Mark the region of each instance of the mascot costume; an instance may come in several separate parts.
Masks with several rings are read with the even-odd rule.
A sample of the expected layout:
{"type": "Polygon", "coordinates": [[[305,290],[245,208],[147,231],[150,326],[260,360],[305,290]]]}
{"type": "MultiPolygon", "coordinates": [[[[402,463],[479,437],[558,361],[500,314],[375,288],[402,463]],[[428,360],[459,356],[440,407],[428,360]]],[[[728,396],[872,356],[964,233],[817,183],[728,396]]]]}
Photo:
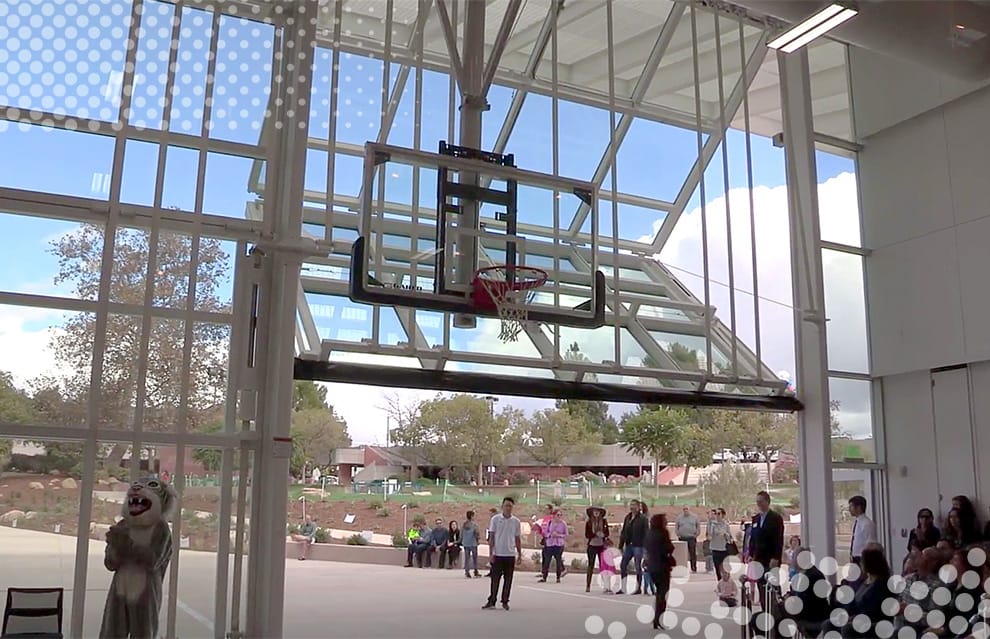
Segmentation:
{"type": "Polygon", "coordinates": [[[107,597],[99,639],[157,639],[163,582],[172,552],[171,530],[167,522],[177,499],[172,487],[158,479],[148,477],[134,482],[128,490],[123,510],[123,518],[110,528],[106,536],[105,567],[114,574],[107,597]]]}

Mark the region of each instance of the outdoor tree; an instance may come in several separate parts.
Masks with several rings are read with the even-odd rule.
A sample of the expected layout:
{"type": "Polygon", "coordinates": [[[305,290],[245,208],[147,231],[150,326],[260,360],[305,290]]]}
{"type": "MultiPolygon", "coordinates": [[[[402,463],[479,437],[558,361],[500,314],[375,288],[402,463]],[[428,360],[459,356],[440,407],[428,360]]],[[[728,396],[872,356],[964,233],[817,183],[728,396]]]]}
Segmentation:
{"type": "Polygon", "coordinates": [[[732,520],[746,515],[756,493],[763,488],[758,472],[752,466],[741,464],[722,464],[714,471],[706,476],[700,483],[704,491],[706,503],[715,506],[725,508],[728,518],[732,520]]]}
{"type": "MultiPolygon", "coordinates": [[[[30,398],[21,390],[15,387],[12,376],[6,372],[0,372],[0,421],[9,423],[22,424],[29,424],[35,416],[30,398]]],[[[0,472],[2,472],[9,461],[13,443],[8,439],[0,439],[0,472]]]]}
{"type": "MultiPolygon", "coordinates": [[[[608,404],[603,401],[567,399],[569,400],[556,400],[555,407],[560,410],[565,410],[572,416],[584,422],[589,429],[599,434],[601,444],[613,444],[618,442],[619,431],[617,421],[608,413],[608,404]]],[[[562,356],[567,361],[588,361],[587,357],[582,353],[577,342],[572,342],[562,356]]],[[[593,373],[585,374],[585,380],[591,382],[597,381],[597,376],[593,373]]]]}
{"type": "Polygon", "coordinates": [[[507,408],[498,414],[493,414],[491,406],[487,400],[472,395],[459,394],[451,396],[440,396],[420,403],[415,411],[415,420],[393,431],[396,441],[417,448],[430,463],[439,467],[444,475],[477,473],[479,484],[484,476],[484,465],[492,463],[500,463],[511,447],[513,430],[511,426],[518,418],[515,411],[507,408]]]}
{"type": "Polygon", "coordinates": [[[686,485],[688,481],[690,468],[702,468],[711,464],[713,455],[719,448],[720,444],[716,444],[717,436],[715,430],[695,422],[687,426],[683,431],[680,443],[677,447],[676,456],[676,461],[685,467],[682,483],[686,485]]]}
{"type": "MultiPolygon", "coordinates": [[[[207,471],[216,472],[220,470],[222,455],[222,451],[214,448],[196,448],[192,454],[192,459],[198,463],[207,471]]],[[[224,428],[224,422],[221,420],[215,420],[204,425],[200,430],[204,433],[216,433],[221,432],[224,428]]]]}
{"type": "Polygon", "coordinates": [[[659,470],[662,464],[676,463],[683,445],[685,434],[691,423],[689,415],[684,410],[665,407],[641,407],[637,412],[625,415],[622,420],[620,440],[627,450],[644,457],[654,460],[658,472],[655,475],[655,481],[659,486],[659,470]]]}
{"type": "Polygon", "coordinates": [[[335,450],[351,446],[351,440],[347,430],[346,422],[333,411],[331,406],[321,408],[305,408],[293,412],[291,419],[290,434],[292,438],[293,449],[290,464],[290,471],[301,476],[305,473],[307,466],[323,463],[324,458],[329,464],[335,450]]]}
{"type": "Polygon", "coordinates": [[[544,409],[523,420],[521,424],[521,436],[522,450],[536,462],[549,466],[560,466],[569,456],[594,453],[599,447],[601,442],[601,434],[590,429],[587,423],[564,410],[552,409],[544,409]]]}
{"type": "Polygon", "coordinates": [[[296,381],[294,384],[294,395],[293,410],[298,411],[307,409],[320,408],[324,409],[328,407],[326,386],[319,385],[311,381],[296,381]]]}
{"type": "MultiPolygon", "coordinates": [[[[197,321],[192,327],[187,394],[182,394],[186,327],[183,320],[159,317],[151,319],[147,352],[142,354],[142,317],[115,313],[108,316],[98,408],[98,427],[124,429],[132,426],[138,397],[143,394],[142,420],[145,431],[169,431],[178,429],[179,420],[184,418],[186,430],[196,431],[208,421],[212,410],[223,401],[225,391],[228,326],[197,321]],[[143,388],[140,367],[145,364],[143,388]]],[[[158,233],[153,269],[149,282],[150,231],[136,229],[119,229],[116,234],[108,297],[113,302],[143,305],[147,286],[152,286],[151,301],[158,308],[182,309],[192,302],[188,299],[191,277],[195,272],[194,307],[205,312],[228,312],[219,290],[227,283],[229,257],[218,239],[201,238],[194,262],[192,237],[170,232],[158,233]]],[[[100,287],[104,229],[89,224],[52,242],[51,252],[58,258],[59,268],[54,284],[71,286],[74,296],[84,299],[97,299],[100,287]]],[[[64,370],[73,371],[58,381],[67,402],[85,406],[89,393],[92,350],[97,334],[97,317],[91,313],[73,314],[53,336],[49,347],[60,356],[64,370]]],[[[115,445],[107,458],[108,465],[116,466],[126,450],[126,445],[115,445]]]]}

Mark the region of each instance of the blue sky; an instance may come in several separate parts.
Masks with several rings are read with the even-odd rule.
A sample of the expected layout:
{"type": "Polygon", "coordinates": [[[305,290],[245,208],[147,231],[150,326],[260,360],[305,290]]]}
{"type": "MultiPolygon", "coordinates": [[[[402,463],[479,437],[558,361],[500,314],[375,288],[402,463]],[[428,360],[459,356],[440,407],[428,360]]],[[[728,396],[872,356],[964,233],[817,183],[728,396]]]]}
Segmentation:
{"type": "MultiPolygon", "coordinates": [[[[125,0],[93,0],[79,4],[34,0],[0,6],[0,104],[110,122],[117,120],[130,3],[125,0]]],[[[108,200],[115,139],[109,136],[0,122],[0,186],[108,200]]],[[[271,81],[274,30],[268,25],[224,16],[220,24],[210,139],[257,145],[271,81]]],[[[697,155],[697,135],[691,131],[639,118],[633,124],[617,156],[619,191],[673,201],[697,155]]],[[[79,227],[74,223],[0,213],[0,233],[13,238],[0,265],[0,290],[68,295],[66,287],[52,288],[58,260],[46,250],[52,239],[79,227]]],[[[209,60],[210,14],[183,8],[170,131],[199,136],[209,60]]],[[[138,48],[132,123],[153,129],[161,127],[173,5],[148,0],[138,48]]],[[[378,135],[384,67],[381,61],[344,53],[341,60],[336,140],[360,145],[378,135]]],[[[560,176],[590,180],[609,141],[609,114],[602,110],[561,100],[559,104],[560,176]]],[[[204,212],[234,218],[244,218],[252,159],[208,152],[201,204],[204,212]]],[[[544,172],[552,171],[551,98],[530,94],[506,147],[521,168],[544,172]]],[[[175,142],[166,152],[162,205],[192,212],[196,206],[198,151],[175,142]]],[[[153,206],[159,144],[129,140],[125,148],[121,201],[153,206]]],[[[421,148],[435,152],[438,140],[448,139],[449,77],[432,71],[423,72],[421,148]]],[[[347,300],[310,296],[316,318],[326,334],[357,341],[370,334],[371,316],[347,300]]],[[[310,114],[310,136],[328,138],[331,52],[319,50],[310,114]]],[[[785,184],[783,153],[766,138],[752,136],[752,161],[755,185],[774,188],[785,184]]],[[[416,76],[412,73],[405,89],[387,142],[402,146],[413,146],[416,76]]],[[[664,213],[621,204],[619,235],[629,239],[653,234],[664,213]]],[[[511,88],[493,86],[483,128],[484,146],[491,149],[513,95],[511,88]]],[[[744,133],[732,130],[727,137],[730,190],[747,187],[744,133]]],[[[361,158],[336,156],[334,183],[337,192],[357,195],[361,179],[361,158]]],[[[306,188],[326,190],[327,154],[313,149],[307,154],[306,188]]],[[[522,191],[519,209],[534,213],[525,221],[550,223],[546,195],[522,191]]],[[[819,183],[854,170],[851,160],[819,152],[819,183]]],[[[706,201],[711,202],[725,195],[720,152],[706,171],[706,201]]],[[[454,331],[454,347],[482,352],[496,347],[493,341],[479,342],[479,332],[454,331]]],[[[381,310],[383,342],[405,339],[393,310],[381,310]]],[[[25,317],[20,330],[37,331],[59,323],[60,314],[25,317]]],[[[421,324],[430,342],[443,339],[438,315],[421,313],[421,324]]],[[[421,203],[434,204],[433,176],[424,173],[421,203]]],[[[600,213],[602,233],[611,233],[611,207],[604,205],[600,213]]],[[[410,173],[388,188],[410,193],[410,173]]],[[[700,206],[700,191],[695,192],[686,210],[700,206]]],[[[692,263],[678,266],[696,274],[702,266],[692,263]]],[[[574,211],[560,207],[565,225],[574,211]]],[[[791,342],[789,329],[773,339],[791,342]]],[[[777,368],[793,368],[789,361],[770,363],[777,368]]],[[[390,90],[399,67],[391,65],[390,90]]],[[[602,187],[612,189],[611,174],[602,187]]],[[[685,283],[697,287],[687,273],[685,283]]]]}

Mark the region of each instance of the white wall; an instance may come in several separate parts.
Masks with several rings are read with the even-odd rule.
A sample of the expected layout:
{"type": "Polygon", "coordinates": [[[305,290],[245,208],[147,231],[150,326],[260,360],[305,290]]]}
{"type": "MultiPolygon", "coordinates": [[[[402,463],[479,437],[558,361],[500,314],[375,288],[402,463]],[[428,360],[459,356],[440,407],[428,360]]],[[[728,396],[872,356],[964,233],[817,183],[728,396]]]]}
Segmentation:
{"type": "MultiPolygon", "coordinates": [[[[898,563],[904,556],[907,530],[914,526],[916,510],[924,506],[944,514],[953,495],[963,492],[986,504],[990,503],[990,277],[990,88],[980,88],[859,49],[849,50],[856,124],[864,148],[858,159],[865,247],[871,251],[866,260],[873,373],[881,380],[889,518],[893,559],[898,563]]],[[[980,507],[981,520],[986,521],[988,513],[980,507]]]]}
{"type": "Polygon", "coordinates": [[[920,453],[933,450],[935,443],[930,374],[926,371],[887,377],[882,380],[884,415],[887,436],[885,442],[888,476],[888,497],[887,510],[890,515],[889,527],[891,542],[891,552],[895,565],[899,565],[904,556],[907,542],[907,531],[912,527],[917,509],[926,506],[936,510],[938,498],[937,482],[931,479],[937,476],[936,458],[932,455],[920,453]]]}
{"type": "Polygon", "coordinates": [[[850,78],[856,117],[856,129],[858,137],[866,137],[967,94],[987,84],[969,82],[953,77],[940,74],[929,68],[856,47],[849,47],[850,78]]]}
{"type": "Polygon", "coordinates": [[[887,375],[990,359],[990,297],[986,275],[990,270],[990,128],[986,116],[990,111],[990,89],[984,89],[864,139],[860,159],[860,179],[865,246],[873,251],[867,261],[874,374],[887,375]]]}

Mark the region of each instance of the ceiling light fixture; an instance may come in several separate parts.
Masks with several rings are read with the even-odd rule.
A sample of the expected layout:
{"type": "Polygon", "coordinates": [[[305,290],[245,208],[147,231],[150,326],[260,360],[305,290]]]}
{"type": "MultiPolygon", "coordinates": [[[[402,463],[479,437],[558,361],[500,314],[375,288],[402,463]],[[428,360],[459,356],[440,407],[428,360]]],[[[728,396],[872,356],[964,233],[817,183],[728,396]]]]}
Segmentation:
{"type": "Polygon", "coordinates": [[[789,29],[779,36],[770,41],[767,45],[770,48],[779,50],[785,53],[791,53],[804,46],[856,15],[859,11],[854,6],[843,3],[833,3],[789,29]]]}

